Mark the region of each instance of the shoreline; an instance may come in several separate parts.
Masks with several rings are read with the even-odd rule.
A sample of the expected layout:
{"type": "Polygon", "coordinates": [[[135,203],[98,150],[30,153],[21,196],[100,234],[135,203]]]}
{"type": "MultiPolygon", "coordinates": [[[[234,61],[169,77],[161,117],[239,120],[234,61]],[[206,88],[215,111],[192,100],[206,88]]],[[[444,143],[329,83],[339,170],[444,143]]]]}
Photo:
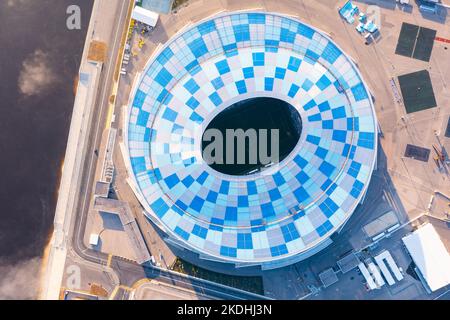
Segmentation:
{"type": "MultiPolygon", "coordinates": [[[[89,122],[89,117],[84,117],[85,112],[91,113],[93,107],[93,103],[88,104],[86,93],[80,90],[81,81],[78,81],[74,105],[65,155],[62,163],[60,184],[57,190],[58,198],[56,206],[53,231],[49,241],[43,253],[41,264],[46,267],[43,271],[43,276],[41,280],[41,285],[38,289],[38,299],[51,300],[58,300],[60,295],[60,290],[68,247],[68,235],[70,231],[71,221],[73,214],[73,208],[68,207],[73,201],[74,197],[73,190],[78,189],[78,185],[73,186],[73,183],[79,175],[75,176],[78,168],[83,157],[80,158],[85,148],[87,134],[82,141],[83,129],[89,122]],[[45,251],[48,251],[48,257],[46,260],[45,251]],[[85,101],[79,101],[84,98],[85,101]]],[[[80,65],[78,76],[88,67],[87,58],[91,41],[93,40],[98,9],[98,0],[94,1],[80,65]]],[[[99,74],[101,73],[97,73],[97,81],[99,74]]]]}

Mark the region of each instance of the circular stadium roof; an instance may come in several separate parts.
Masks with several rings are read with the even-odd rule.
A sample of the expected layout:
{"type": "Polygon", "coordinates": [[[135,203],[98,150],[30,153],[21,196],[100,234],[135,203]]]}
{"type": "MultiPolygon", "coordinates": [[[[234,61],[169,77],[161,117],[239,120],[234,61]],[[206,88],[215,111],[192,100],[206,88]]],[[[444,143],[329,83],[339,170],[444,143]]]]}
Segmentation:
{"type": "Polygon", "coordinates": [[[125,130],[126,158],[135,192],[147,212],[148,217],[166,232],[172,240],[208,259],[233,262],[237,264],[269,264],[298,256],[317,246],[339,228],[350,217],[368,186],[375,161],[377,147],[375,114],[370,95],[354,63],[325,34],[292,18],[270,13],[247,12],[222,14],[187,28],[168,41],[150,60],[135,84],[125,130]],[[263,96],[281,99],[296,107],[304,123],[299,142],[290,155],[277,165],[258,173],[245,176],[229,176],[213,170],[202,160],[201,146],[196,142],[204,127],[219,113],[234,103],[250,98],[263,96]]]}

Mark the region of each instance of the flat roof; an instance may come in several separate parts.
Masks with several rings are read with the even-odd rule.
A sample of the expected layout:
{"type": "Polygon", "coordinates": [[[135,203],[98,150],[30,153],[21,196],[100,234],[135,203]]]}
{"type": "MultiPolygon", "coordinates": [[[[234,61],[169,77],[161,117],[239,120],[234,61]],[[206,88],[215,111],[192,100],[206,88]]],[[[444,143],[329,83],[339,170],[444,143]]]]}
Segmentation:
{"type": "Polygon", "coordinates": [[[132,16],[133,19],[139,21],[152,27],[156,26],[157,23],[160,16],[156,13],[141,7],[137,6],[136,6],[133,11],[132,16]]]}
{"type": "Polygon", "coordinates": [[[322,283],[325,287],[328,287],[337,282],[338,282],[338,278],[336,274],[332,268],[330,268],[326,270],[319,274],[319,277],[322,283]]]}
{"type": "Polygon", "coordinates": [[[110,185],[110,183],[99,181],[97,181],[95,187],[95,195],[98,196],[107,197],[109,193],[110,185]]]}
{"type": "Polygon", "coordinates": [[[93,246],[97,246],[99,242],[99,235],[97,234],[91,234],[90,237],[89,244],[93,246]]]}
{"type": "Polygon", "coordinates": [[[374,237],[385,231],[399,222],[397,217],[394,211],[390,210],[381,216],[372,221],[364,226],[363,228],[368,237],[374,237]]]}
{"type": "Polygon", "coordinates": [[[357,267],[360,263],[360,261],[354,252],[353,252],[340,259],[337,263],[343,274],[344,274],[352,270],[357,267]]]}
{"type": "Polygon", "coordinates": [[[450,256],[439,236],[432,224],[429,223],[402,239],[413,260],[427,284],[432,291],[435,291],[449,284],[450,284],[450,256]]]}
{"type": "Polygon", "coordinates": [[[142,7],[152,11],[160,13],[169,14],[172,8],[174,0],[142,0],[141,3],[142,7]]]}

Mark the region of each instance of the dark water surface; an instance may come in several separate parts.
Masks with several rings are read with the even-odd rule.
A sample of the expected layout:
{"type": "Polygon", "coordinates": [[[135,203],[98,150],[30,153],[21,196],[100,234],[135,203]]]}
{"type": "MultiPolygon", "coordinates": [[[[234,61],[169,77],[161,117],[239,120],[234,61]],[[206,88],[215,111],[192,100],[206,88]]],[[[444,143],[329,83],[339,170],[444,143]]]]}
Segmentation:
{"type": "Polygon", "coordinates": [[[0,0],[0,261],[14,262],[41,255],[52,228],[61,168],[66,146],[74,99],[74,80],[77,75],[92,7],[93,0],[0,0]],[[66,27],[67,7],[73,4],[79,5],[81,9],[82,30],[69,31],[66,27]]]}

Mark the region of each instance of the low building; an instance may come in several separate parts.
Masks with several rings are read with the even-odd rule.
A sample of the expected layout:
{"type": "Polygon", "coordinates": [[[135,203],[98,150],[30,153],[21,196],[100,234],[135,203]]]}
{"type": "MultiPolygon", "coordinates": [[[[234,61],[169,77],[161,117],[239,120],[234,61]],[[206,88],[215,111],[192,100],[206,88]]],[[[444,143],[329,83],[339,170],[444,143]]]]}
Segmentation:
{"type": "Polygon", "coordinates": [[[89,244],[94,247],[97,246],[98,246],[100,240],[100,236],[97,234],[91,234],[89,239],[89,244]]]}
{"type": "Polygon", "coordinates": [[[107,198],[109,194],[110,187],[110,183],[98,181],[95,186],[95,196],[103,197],[107,198]]]}
{"type": "Polygon", "coordinates": [[[324,287],[326,288],[337,282],[338,282],[338,278],[333,268],[330,268],[326,270],[319,274],[319,277],[324,287]]]}
{"type": "Polygon", "coordinates": [[[155,27],[159,19],[159,15],[156,13],[139,6],[137,6],[133,9],[132,18],[132,19],[143,23],[151,27],[155,27]]]}
{"type": "Polygon", "coordinates": [[[446,248],[432,224],[428,223],[409,235],[402,239],[408,251],[416,266],[416,271],[427,289],[432,292],[437,290],[450,284],[450,256],[446,248]]]}
{"type": "Polygon", "coordinates": [[[173,6],[174,0],[139,0],[138,3],[139,4],[144,8],[151,11],[164,14],[168,14],[170,13],[173,6]]]}

